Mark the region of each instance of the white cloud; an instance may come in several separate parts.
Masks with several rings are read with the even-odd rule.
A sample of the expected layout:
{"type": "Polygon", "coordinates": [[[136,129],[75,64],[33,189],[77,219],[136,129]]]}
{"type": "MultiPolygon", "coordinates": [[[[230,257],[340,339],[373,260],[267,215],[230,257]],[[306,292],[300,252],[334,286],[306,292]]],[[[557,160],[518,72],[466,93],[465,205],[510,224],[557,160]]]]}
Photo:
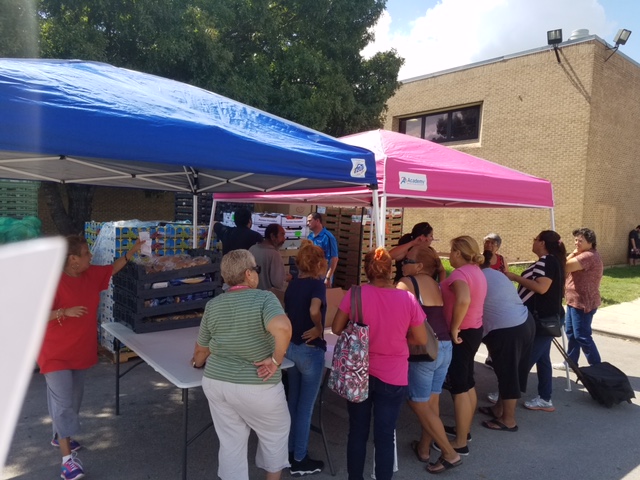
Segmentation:
{"type": "Polygon", "coordinates": [[[604,8],[595,0],[440,0],[436,5],[411,23],[408,31],[402,32],[393,26],[393,20],[387,12],[383,14],[375,28],[376,40],[362,52],[367,57],[376,52],[395,48],[406,61],[400,72],[399,78],[404,79],[539,47],[546,46],[546,31],[562,27],[565,41],[575,29],[584,28],[603,38],[611,37],[615,25],[606,19],[604,8]]]}

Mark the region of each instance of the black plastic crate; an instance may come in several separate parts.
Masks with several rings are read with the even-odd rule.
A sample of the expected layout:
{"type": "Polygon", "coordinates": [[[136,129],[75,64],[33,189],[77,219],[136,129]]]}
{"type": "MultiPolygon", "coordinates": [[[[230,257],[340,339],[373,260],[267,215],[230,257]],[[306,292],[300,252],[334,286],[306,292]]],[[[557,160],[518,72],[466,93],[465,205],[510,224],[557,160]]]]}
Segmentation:
{"type": "MultiPolygon", "coordinates": [[[[223,282],[219,271],[205,274],[209,279],[197,284],[171,285],[160,288],[152,288],[153,284],[141,281],[131,276],[121,276],[117,275],[113,277],[114,291],[117,289],[145,299],[173,295],[177,295],[187,293],[194,293],[208,290],[213,291],[217,288],[222,286],[223,282]]],[[[155,284],[160,283],[170,282],[170,279],[155,284]]]]}
{"type": "Polygon", "coordinates": [[[171,286],[166,288],[152,289],[148,289],[141,292],[134,292],[117,285],[114,286],[113,295],[114,302],[123,306],[131,310],[136,313],[144,314],[148,314],[149,309],[167,305],[182,305],[186,308],[193,302],[201,300],[208,300],[213,298],[215,292],[219,285],[213,282],[201,282],[203,283],[193,285],[171,286]],[[203,297],[189,299],[190,295],[192,297],[203,297]],[[169,303],[167,299],[173,300],[169,303]]]}
{"type": "Polygon", "coordinates": [[[164,315],[146,317],[134,314],[125,308],[117,304],[114,307],[114,320],[124,324],[137,333],[145,333],[169,330],[199,326],[202,318],[203,313],[202,309],[179,312],[173,312],[177,315],[182,315],[184,318],[174,319],[163,319],[164,315]]]}
{"type": "Polygon", "coordinates": [[[185,252],[192,257],[200,257],[202,256],[210,258],[213,264],[219,264],[222,259],[222,253],[217,250],[210,250],[202,248],[196,249],[190,249],[185,252]]]}
{"type": "Polygon", "coordinates": [[[127,264],[119,273],[114,276],[114,283],[119,276],[127,276],[139,281],[150,284],[180,278],[186,278],[219,271],[220,266],[218,262],[187,268],[158,272],[147,273],[144,266],[131,263],[127,264]]]}

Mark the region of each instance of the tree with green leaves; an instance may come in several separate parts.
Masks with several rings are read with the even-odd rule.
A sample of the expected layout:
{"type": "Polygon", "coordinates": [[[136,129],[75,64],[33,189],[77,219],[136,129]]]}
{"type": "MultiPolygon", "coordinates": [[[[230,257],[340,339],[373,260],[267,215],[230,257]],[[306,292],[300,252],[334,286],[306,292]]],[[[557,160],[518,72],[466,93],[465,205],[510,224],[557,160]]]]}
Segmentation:
{"type": "MultiPolygon", "coordinates": [[[[393,50],[365,59],[360,52],[373,40],[371,30],[384,10],[386,0],[48,0],[39,0],[33,12],[39,25],[39,52],[41,57],[93,60],[154,74],[195,85],[335,136],[339,136],[382,127],[387,102],[398,88],[397,75],[403,61],[393,50]]],[[[0,56],[33,56],[14,47],[0,30],[0,56]]],[[[0,0],[14,11],[25,0],[0,0]]]]}

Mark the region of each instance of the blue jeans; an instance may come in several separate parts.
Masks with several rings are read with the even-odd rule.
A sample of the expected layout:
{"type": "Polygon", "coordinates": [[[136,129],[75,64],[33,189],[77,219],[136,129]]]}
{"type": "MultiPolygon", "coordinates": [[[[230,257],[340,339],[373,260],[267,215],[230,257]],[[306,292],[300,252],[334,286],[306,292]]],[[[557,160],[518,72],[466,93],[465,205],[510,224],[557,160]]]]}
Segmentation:
{"type": "Polygon", "coordinates": [[[294,362],[295,366],[287,370],[289,386],[288,395],[288,406],[291,419],[291,427],[288,444],[289,452],[293,452],[295,461],[300,461],[304,459],[307,453],[312,414],[322,379],[325,351],[315,346],[309,346],[305,344],[297,345],[291,343],[286,353],[286,357],[294,362]]]}
{"type": "Polygon", "coordinates": [[[591,326],[593,317],[597,310],[597,308],[587,313],[582,310],[567,305],[565,319],[565,327],[568,340],[567,354],[577,365],[580,355],[581,348],[589,364],[592,365],[601,363],[601,357],[593,339],[591,326]]]}
{"type": "Polygon", "coordinates": [[[369,396],[367,400],[361,403],[347,402],[349,417],[349,429],[347,451],[347,467],[349,480],[363,480],[363,476],[372,412],[373,414],[375,458],[375,473],[377,480],[390,480],[393,475],[394,451],[394,434],[399,413],[407,393],[407,387],[388,384],[375,377],[370,376],[369,383],[369,396]]]}
{"type": "Polygon", "coordinates": [[[550,349],[553,337],[549,336],[541,336],[535,335],[532,347],[529,370],[535,365],[537,369],[538,385],[538,394],[543,400],[548,401],[551,399],[552,389],[552,369],[550,357],[550,349]]]}

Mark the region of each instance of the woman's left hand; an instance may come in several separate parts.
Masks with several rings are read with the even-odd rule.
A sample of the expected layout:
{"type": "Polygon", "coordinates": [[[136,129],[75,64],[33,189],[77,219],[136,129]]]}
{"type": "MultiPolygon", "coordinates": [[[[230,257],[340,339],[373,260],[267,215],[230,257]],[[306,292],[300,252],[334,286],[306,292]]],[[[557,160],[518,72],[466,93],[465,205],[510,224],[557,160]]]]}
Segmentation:
{"type": "Polygon", "coordinates": [[[451,333],[451,339],[454,344],[461,344],[463,340],[459,337],[459,332],[460,330],[456,328],[457,329],[451,329],[450,335],[451,333]]]}
{"type": "Polygon", "coordinates": [[[80,317],[88,313],[88,311],[87,307],[83,306],[73,306],[75,307],[68,308],[63,311],[64,316],[69,317],[80,317]]]}
{"type": "Polygon", "coordinates": [[[259,362],[254,362],[254,364],[257,368],[257,373],[258,377],[263,379],[263,381],[269,380],[277,371],[279,367],[275,364],[271,357],[271,356],[259,362]]]}

